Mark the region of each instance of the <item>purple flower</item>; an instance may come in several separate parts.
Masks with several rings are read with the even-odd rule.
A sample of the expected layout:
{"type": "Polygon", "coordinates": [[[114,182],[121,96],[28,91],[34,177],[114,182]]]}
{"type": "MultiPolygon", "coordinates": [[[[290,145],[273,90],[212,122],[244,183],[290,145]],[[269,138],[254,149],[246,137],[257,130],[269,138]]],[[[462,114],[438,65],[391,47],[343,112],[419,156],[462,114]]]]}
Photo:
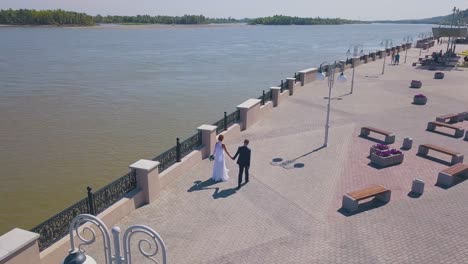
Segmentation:
{"type": "Polygon", "coordinates": [[[417,98],[426,98],[426,96],[422,94],[418,94],[413,97],[417,98]]]}
{"type": "Polygon", "coordinates": [[[389,150],[386,150],[382,151],[378,151],[377,150],[376,155],[383,157],[389,157],[391,154],[389,150]]]}
{"type": "Polygon", "coordinates": [[[374,145],[373,148],[375,148],[379,150],[387,150],[389,149],[388,145],[380,144],[376,144],[378,145],[374,145]]]}
{"type": "Polygon", "coordinates": [[[395,149],[391,149],[390,152],[391,155],[398,155],[403,153],[399,150],[395,149]]]}

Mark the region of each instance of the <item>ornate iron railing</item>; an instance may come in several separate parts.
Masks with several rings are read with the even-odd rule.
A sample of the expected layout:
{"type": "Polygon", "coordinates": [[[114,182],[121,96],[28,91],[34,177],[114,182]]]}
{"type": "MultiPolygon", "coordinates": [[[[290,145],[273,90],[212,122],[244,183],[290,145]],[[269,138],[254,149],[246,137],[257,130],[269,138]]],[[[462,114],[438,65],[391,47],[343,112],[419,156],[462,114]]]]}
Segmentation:
{"type": "Polygon", "coordinates": [[[95,210],[94,215],[99,214],[122,198],[128,193],[133,190],[137,187],[136,174],[134,170],[123,176],[111,183],[95,192],[93,195],[93,203],[95,210]]]}
{"type": "Polygon", "coordinates": [[[53,216],[47,220],[42,223],[31,229],[31,232],[38,233],[40,236],[38,242],[40,251],[42,251],[56,242],[67,235],[69,231],[69,224],[77,215],[89,213],[88,199],[84,198],[61,212],[53,216]]]}
{"type": "Polygon", "coordinates": [[[160,162],[159,166],[159,170],[160,174],[162,172],[177,162],[177,154],[176,152],[177,146],[174,146],[174,147],[168,150],[154,158],[153,161],[157,161],[160,162]]]}
{"type": "Polygon", "coordinates": [[[226,131],[228,128],[230,126],[235,123],[237,123],[240,119],[240,112],[241,111],[237,110],[232,113],[228,115],[227,116],[227,112],[224,112],[224,118],[221,119],[214,123],[213,122],[213,126],[216,126],[216,133],[218,134],[222,132],[222,131],[226,131]]]}
{"type": "Polygon", "coordinates": [[[78,214],[89,214],[96,215],[108,208],[123,197],[129,192],[136,188],[136,176],[134,172],[131,172],[116,180],[110,184],[102,188],[93,194],[90,187],[88,187],[88,197],[81,200],[57,214],[35,227],[30,231],[40,234],[39,241],[39,249],[42,251],[65,236],[69,233],[69,224],[78,214]]]}
{"type": "Polygon", "coordinates": [[[192,151],[202,145],[201,137],[201,133],[199,132],[194,135],[190,137],[181,143],[180,144],[180,157],[182,158],[184,157],[192,151]]]}
{"type": "Polygon", "coordinates": [[[223,130],[224,132],[224,118],[221,119],[211,125],[218,127],[216,129],[216,134],[218,134],[222,132],[223,130]]]}
{"type": "Polygon", "coordinates": [[[240,112],[241,111],[237,110],[231,113],[232,114],[227,115],[225,119],[226,119],[226,128],[229,127],[234,124],[239,122],[240,120],[240,112]]]}

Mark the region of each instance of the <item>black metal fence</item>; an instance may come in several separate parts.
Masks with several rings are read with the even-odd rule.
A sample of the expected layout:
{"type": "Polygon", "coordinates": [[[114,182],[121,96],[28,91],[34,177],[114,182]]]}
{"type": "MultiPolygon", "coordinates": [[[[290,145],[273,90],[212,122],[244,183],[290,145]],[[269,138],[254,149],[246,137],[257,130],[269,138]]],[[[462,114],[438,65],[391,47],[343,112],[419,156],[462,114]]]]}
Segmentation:
{"type": "Polygon", "coordinates": [[[130,172],[116,180],[110,184],[102,188],[93,194],[90,187],[88,187],[88,197],[81,200],[59,213],[33,228],[30,231],[40,234],[38,242],[40,251],[42,251],[65,236],[69,234],[69,224],[78,214],[89,214],[96,215],[104,210],[122,198],[128,193],[136,188],[136,176],[134,172],[130,172]]]}
{"type": "Polygon", "coordinates": [[[240,112],[241,111],[237,110],[228,115],[227,112],[224,112],[224,117],[218,121],[213,124],[213,126],[216,126],[216,134],[218,134],[222,132],[222,131],[226,131],[230,126],[240,121],[240,112]]]}
{"type": "Polygon", "coordinates": [[[264,103],[268,103],[267,102],[272,100],[272,93],[270,89],[268,92],[265,92],[265,90],[263,90],[262,95],[256,99],[260,99],[261,100],[261,104],[264,105],[266,104],[264,103]]]}

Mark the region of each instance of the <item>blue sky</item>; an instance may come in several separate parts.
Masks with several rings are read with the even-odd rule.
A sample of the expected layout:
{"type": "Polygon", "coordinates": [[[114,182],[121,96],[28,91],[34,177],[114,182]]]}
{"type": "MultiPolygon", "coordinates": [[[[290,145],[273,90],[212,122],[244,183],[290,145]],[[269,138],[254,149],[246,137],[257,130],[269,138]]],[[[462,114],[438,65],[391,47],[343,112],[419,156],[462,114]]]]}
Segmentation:
{"type": "Polygon", "coordinates": [[[36,9],[62,9],[83,12],[93,15],[99,14],[126,15],[148,14],[153,15],[169,15],[202,14],[209,17],[226,17],[230,16],[236,18],[267,16],[278,14],[306,17],[336,17],[367,20],[386,19],[403,19],[424,18],[448,14],[455,5],[462,10],[468,8],[468,0],[389,0],[385,1],[379,0],[334,0],[322,1],[300,0],[191,0],[61,0],[0,0],[0,9],[17,9],[21,8],[36,9]]]}

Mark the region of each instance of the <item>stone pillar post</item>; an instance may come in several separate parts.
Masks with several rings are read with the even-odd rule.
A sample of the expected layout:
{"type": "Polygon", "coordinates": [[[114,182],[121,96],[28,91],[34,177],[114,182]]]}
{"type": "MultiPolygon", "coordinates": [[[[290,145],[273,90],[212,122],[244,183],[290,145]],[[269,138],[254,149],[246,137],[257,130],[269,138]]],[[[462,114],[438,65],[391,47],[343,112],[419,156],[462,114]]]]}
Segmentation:
{"type": "Polygon", "coordinates": [[[297,79],[293,78],[288,78],[286,79],[287,81],[287,85],[289,92],[289,94],[290,96],[294,94],[294,92],[295,80],[297,79]]]}
{"type": "Polygon", "coordinates": [[[352,67],[357,67],[361,64],[360,59],[360,57],[353,57],[352,60],[353,64],[352,62],[352,67]]]}
{"type": "Polygon", "coordinates": [[[16,228],[6,233],[0,237],[0,263],[5,264],[13,264],[40,263],[40,256],[38,242],[39,234],[17,228],[16,228]]]}
{"type": "Polygon", "coordinates": [[[217,140],[216,137],[216,131],[217,127],[212,125],[203,125],[197,128],[198,130],[201,134],[202,141],[202,145],[204,145],[204,149],[202,151],[202,158],[204,159],[209,157],[211,153],[212,150],[214,150],[214,147],[217,140]]]}
{"type": "Polygon", "coordinates": [[[136,173],[137,186],[144,192],[144,203],[148,204],[155,200],[160,193],[160,189],[159,172],[158,167],[161,162],[149,160],[141,159],[140,160],[130,165],[129,168],[136,173]]]}
{"type": "MultiPolygon", "coordinates": [[[[248,99],[248,100],[241,104],[237,106],[237,108],[240,112],[240,122],[241,130],[245,130],[257,121],[258,117],[259,117],[260,111],[261,100],[259,99],[248,99]]],[[[280,90],[282,88],[276,87],[280,90]]],[[[273,94],[273,101],[274,99],[275,98],[273,94]]]]}
{"type": "Polygon", "coordinates": [[[305,69],[298,72],[299,73],[299,77],[301,82],[301,86],[302,86],[315,80],[315,76],[318,70],[317,68],[308,68],[310,69],[305,69]]]}
{"type": "Polygon", "coordinates": [[[271,92],[272,96],[273,107],[277,107],[279,105],[281,89],[280,87],[270,87],[271,92]]]}
{"type": "Polygon", "coordinates": [[[369,57],[369,55],[367,54],[364,55],[364,61],[363,59],[364,63],[368,63],[369,57]]]}

